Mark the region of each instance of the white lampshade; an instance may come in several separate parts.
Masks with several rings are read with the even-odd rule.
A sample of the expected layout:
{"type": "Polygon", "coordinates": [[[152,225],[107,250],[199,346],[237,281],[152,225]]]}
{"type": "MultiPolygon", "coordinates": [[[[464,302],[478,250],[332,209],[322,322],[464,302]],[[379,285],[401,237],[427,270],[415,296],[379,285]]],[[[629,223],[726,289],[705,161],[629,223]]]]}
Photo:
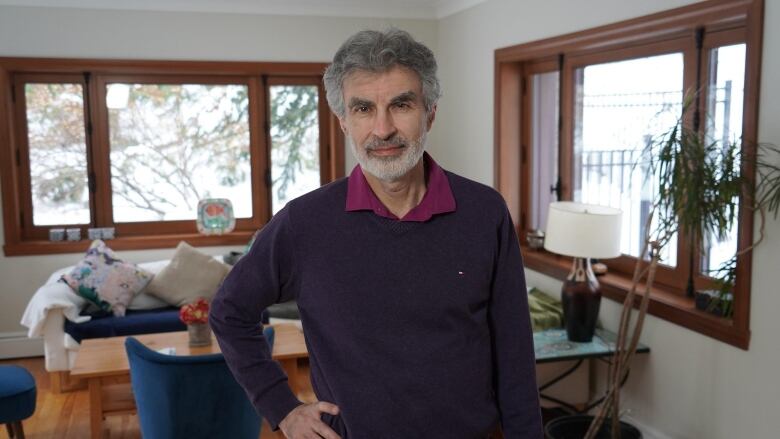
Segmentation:
{"type": "Polygon", "coordinates": [[[563,201],[550,203],[545,236],[544,248],[550,252],[573,257],[606,259],[620,256],[620,243],[622,219],[622,210],[604,206],[563,201]]]}

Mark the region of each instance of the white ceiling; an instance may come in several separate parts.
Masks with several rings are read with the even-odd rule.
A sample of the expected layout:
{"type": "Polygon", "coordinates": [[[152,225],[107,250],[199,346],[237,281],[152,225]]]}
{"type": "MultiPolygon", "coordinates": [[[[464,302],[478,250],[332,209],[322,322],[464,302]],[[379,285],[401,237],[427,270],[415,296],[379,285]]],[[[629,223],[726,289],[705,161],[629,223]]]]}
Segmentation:
{"type": "Polygon", "coordinates": [[[419,19],[439,19],[463,10],[488,0],[0,0],[1,5],[80,8],[95,9],[168,11],[210,12],[279,15],[335,16],[346,17],[400,18],[419,19]]]}

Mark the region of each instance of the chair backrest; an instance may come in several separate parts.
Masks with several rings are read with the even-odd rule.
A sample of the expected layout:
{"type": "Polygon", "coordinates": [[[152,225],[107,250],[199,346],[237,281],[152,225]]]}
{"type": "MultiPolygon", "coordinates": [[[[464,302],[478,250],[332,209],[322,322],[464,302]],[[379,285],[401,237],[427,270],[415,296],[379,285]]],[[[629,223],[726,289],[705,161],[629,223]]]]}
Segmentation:
{"type": "MultiPolygon", "coordinates": [[[[187,356],[165,355],[150,349],[133,337],[127,337],[125,344],[129,362],[132,386],[142,433],[143,439],[214,438],[258,439],[262,420],[255,412],[244,391],[232,376],[222,354],[187,356]]],[[[274,332],[271,326],[264,331],[269,344],[273,346],[274,332]]]]}

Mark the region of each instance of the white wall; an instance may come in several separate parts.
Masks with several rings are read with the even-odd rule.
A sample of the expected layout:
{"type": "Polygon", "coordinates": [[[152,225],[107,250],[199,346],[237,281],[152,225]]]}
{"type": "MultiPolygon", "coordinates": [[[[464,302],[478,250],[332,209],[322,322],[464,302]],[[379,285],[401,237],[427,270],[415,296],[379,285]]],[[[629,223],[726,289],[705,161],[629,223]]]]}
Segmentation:
{"type": "MultiPolygon", "coordinates": [[[[770,221],[767,225],[768,239],[754,252],[751,315],[752,338],[749,351],[743,351],[654,317],[646,321],[642,339],[653,351],[648,355],[637,358],[624,393],[624,407],[630,409],[633,419],[656,430],[653,436],[675,438],[766,438],[779,436],[780,381],[776,378],[780,363],[780,346],[778,342],[780,295],[777,290],[777,262],[780,258],[780,221],[770,221]]],[[[652,2],[615,0],[558,0],[538,1],[490,0],[486,3],[439,21],[438,56],[441,64],[445,95],[438,112],[439,142],[432,150],[444,167],[488,184],[493,182],[493,59],[494,49],[585,29],[692,3],[688,0],[657,0],[652,2]]],[[[765,5],[763,61],[759,129],[759,140],[780,145],[780,125],[776,123],[780,108],[780,85],[775,81],[780,75],[780,1],[767,0],[765,5]]],[[[553,293],[560,291],[560,282],[527,270],[529,282],[553,293]]],[[[618,310],[617,303],[607,300],[602,304],[602,318],[608,328],[617,328],[618,310]]]]}
{"type": "MultiPolygon", "coordinates": [[[[391,20],[348,18],[269,16],[242,14],[188,13],[89,10],[0,6],[0,57],[20,56],[32,57],[195,60],[297,61],[328,62],[345,38],[359,30],[369,28],[383,28],[393,25],[408,31],[435,50],[437,37],[436,22],[427,20],[391,20]]],[[[30,350],[20,350],[18,339],[27,329],[18,324],[29,298],[55,269],[74,264],[80,259],[78,253],[47,256],[11,257],[0,256],[0,358],[22,352],[26,355],[30,350]]],[[[169,258],[173,252],[169,250],[123,251],[119,255],[134,262],[169,258]]],[[[204,247],[204,251],[213,254],[226,253],[226,247],[204,247]]],[[[347,164],[355,165],[348,152],[347,164]]],[[[0,246],[5,241],[0,231],[0,246]]],[[[42,355],[42,349],[37,344],[37,353],[42,355]]]]}

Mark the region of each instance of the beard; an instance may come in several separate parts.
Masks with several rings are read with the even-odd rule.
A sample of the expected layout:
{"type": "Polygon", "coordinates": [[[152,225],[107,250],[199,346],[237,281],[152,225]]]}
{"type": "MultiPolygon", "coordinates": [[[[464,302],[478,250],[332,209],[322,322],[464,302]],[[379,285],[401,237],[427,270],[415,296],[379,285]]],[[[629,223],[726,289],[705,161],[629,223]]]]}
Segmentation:
{"type": "Polygon", "coordinates": [[[389,139],[374,138],[358,148],[351,136],[347,136],[354,155],[363,170],[383,181],[396,181],[408,173],[418,164],[424,153],[428,133],[424,129],[419,138],[411,141],[398,134],[389,139]],[[388,157],[371,155],[370,151],[389,147],[404,147],[401,155],[388,157]]]}

